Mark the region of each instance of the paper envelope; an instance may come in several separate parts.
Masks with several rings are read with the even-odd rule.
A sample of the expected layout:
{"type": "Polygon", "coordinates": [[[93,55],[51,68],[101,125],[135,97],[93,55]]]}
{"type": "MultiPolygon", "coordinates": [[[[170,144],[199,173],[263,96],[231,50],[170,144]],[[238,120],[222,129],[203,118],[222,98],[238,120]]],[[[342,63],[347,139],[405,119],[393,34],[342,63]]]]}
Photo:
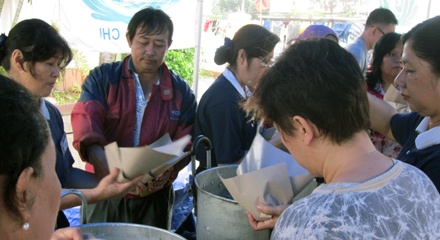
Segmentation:
{"type": "Polygon", "coordinates": [[[144,178],[140,181],[146,183],[164,172],[189,154],[189,152],[184,153],[183,151],[191,139],[191,136],[187,135],[173,142],[171,140],[168,134],[166,134],[151,145],[140,147],[118,147],[117,143],[115,142],[109,144],[104,147],[108,165],[110,169],[116,167],[121,169],[118,178],[119,182],[127,181],[140,175],[145,174],[144,178]]]}
{"type": "Polygon", "coordinates": [[[257,203],[264,203],[270,205],[290,204],[294,196],[298,193],[312,181],[313,177],[307,170],[299,165],[291,155],[275,147],[264,139],[260,134],[256,134],[250,149],[237,169],[237,176],[231,178],[225,179],[219,176],[234,199],[245,209],[252,213],[255,219],[259,221],[267,219],[271,217],[260,213],[256,208],[257,203]]]}

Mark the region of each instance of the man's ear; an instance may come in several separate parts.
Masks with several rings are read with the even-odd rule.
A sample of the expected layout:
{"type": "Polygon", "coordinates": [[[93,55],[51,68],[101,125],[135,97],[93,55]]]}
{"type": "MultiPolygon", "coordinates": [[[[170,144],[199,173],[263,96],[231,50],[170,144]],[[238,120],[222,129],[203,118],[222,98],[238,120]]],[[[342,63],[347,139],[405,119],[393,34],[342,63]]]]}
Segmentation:
{"type": "Polygon", "coordinates": [[[16,184],[16,190],[17,198],[19,206],[18,207],[20,211],[25,211],[30,203],[31,198],[30,191],[29,191],[31,188],[30,183],[34,170],[32,167],[27,167],[21,172],[16,184]]]}
{"type": "Polygon", "coordinates": [[[129,46],[131,48],[132,43],[129,36],[128,31],[126,34],[126,39],[129,46]]]}
{"type": "Polygon", "coordinates": [[[315,127],[311,122],[300,116],[294,116],[293,119],[294,125],[295,123],[295,128],[297,129],[296,134],[297,134],[303,138],[303,141],[305,145],[309,145],[316,136],[315,129],[315,127]]]}
{"type": "Polygon", "coordinates": [[[369,33],[371,37],[376,37],[379,31],[378,31],[376,27],[374,27],[370,26],[369,29],[369,33]]]}

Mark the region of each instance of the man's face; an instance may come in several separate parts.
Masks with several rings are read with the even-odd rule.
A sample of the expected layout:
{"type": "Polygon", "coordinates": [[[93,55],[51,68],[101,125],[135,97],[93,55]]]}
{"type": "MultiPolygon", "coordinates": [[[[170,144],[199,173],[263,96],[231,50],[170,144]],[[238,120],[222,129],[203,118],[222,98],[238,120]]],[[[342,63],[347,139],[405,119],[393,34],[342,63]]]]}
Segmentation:
{"type": "Polygon", "coordinates": [[[127,40],[131,49],[131,53],[136,72],[137,74],[146,73],[155,73],[164,61],[166,54],[171,43],[168,41],[169,35],[168,31],[159,34],[155,33],[151,35],[148,35],[142,32],[142,28],[140,27],[136,30],[136,34],[131,42],[127,34],[127,40]]]}

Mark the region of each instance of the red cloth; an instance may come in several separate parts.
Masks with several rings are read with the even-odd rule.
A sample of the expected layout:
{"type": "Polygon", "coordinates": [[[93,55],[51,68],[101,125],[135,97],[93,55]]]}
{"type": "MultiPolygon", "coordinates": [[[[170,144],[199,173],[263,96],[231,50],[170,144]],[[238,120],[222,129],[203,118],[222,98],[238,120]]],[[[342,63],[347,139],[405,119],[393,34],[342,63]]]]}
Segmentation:
{"type": "Polygon", "coordinates": [[[256,9],[257,11],[268,10],[269,8],[269,0],[256,0],[256,9]]]}
{"type": "Polygon", "coordinates": [[[204,26],[204,32],[207,32],[209,28],[212,24],[214,21],[215,20],[206,20],[204,26]]]}

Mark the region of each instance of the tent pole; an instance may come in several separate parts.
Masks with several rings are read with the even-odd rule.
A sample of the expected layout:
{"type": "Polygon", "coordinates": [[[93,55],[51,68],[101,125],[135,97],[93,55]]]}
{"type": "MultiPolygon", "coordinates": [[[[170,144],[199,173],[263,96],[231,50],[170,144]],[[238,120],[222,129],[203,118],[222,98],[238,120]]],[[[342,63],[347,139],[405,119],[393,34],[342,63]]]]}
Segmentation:
{"type": "Polygon", "coordinates": [[[427,15],[427,19],[431,18],[430,17],[430,12],[431,4],[431,0],[429,0],[428,3],[427,15]]]}
{"type": "Polygon", "coordinates": [[[16,12],[13,20],[11,28],[12,27],[18,22],[18,20],[20,15],[24,0],[20,0],[17,6],[16,12]]]}
{"type": "Polygon", "coordinates": [[[0,0],[0,15],[1,17],[2,9],[4,4],[4,0],[0,0]]]}
{"type": "Polygon", "coordinates": [[[203,0],[198,0],[196,14],[197,17],[196,22],[196,32],[195,30],[196,36],[196,43],[195,48],[194,63],[193,84],[193,88],[195,95],[196,99],[198,99],[198,86],[200,61],[201,49],[201,40],[202,26],[203,6],[203,0]]]}
{"type": "Polygon", "coordinates": [[[260,25],[263,25],[262,18],[262,6],[263,2],[262,1],[264,0],[260,0],[260,7],[259,11],[260,25]]]}

